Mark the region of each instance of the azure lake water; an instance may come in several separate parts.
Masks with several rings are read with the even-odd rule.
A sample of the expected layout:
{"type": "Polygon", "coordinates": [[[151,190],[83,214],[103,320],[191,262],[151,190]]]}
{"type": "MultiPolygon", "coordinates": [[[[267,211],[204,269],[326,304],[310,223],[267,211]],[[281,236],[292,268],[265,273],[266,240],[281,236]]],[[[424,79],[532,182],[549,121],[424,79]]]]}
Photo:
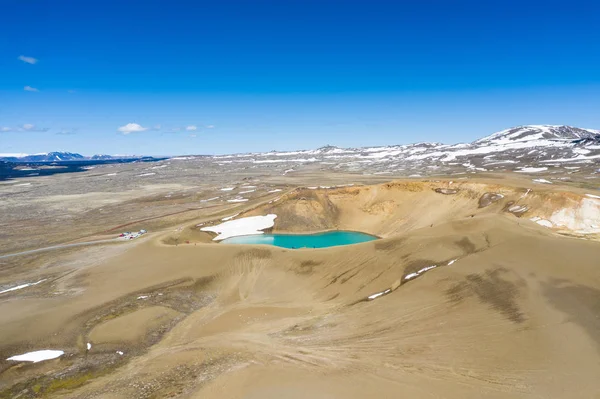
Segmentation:
{"type": "Polygon", "coordinates": [[[270,234],[252,235],[233,237],[223,240],[222,243],[229,244],[255,244],[272,245],[291,249],[306,248],[321,248],[354,244],[375,240],[378,238],[364,233],[348,231],[334,231],[314,234],[270,234]]]}

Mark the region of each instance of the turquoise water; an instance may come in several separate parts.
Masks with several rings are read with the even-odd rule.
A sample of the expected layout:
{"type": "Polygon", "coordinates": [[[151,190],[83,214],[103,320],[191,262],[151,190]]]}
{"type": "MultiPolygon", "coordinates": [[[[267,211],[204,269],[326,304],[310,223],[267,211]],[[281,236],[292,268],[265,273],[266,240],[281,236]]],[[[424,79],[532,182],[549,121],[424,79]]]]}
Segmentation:
{"type": "Polygon", "coordinates": [[[272,234],[252,235],[233,237],[223,240],[222,243],[229,244],[257,244],[272,245],[291,249],[302,248],[321,248],[354,244],[375,240],[377,237],[365,233],[346,231],[335,231],[315,234],[272,234]]]}

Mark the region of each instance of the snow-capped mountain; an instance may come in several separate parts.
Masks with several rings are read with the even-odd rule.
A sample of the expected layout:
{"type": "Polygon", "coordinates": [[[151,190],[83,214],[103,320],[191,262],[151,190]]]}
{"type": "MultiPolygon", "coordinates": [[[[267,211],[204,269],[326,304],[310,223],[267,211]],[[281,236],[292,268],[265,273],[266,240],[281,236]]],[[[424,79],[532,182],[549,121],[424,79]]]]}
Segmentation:
{"type": "MultiPolygon", "coordinates": [[[[230,169],[270,168],[287,175],[304,167],[317,167],[323,170],[378,174],[391,173],[398,175],[415,176],[511,171],[529,173],[560,171],[568,175],[577,170],[586,170],[593,174],[600,173],[600,131],[566,126],[540,125],[529,125],[506,129],[470,143],[450,144],[421,142],[413,144],[355,148],[341,148],[329,145],[313,150],[280,151],[212,156],[172,157],[171,161],[198,163],[190,167],[206,168],[210,163],[221,173],[226,173],[230,169]]],[[[84,157],[79,154],[60,152],[43,154],[0,154],[0,160],[17,163],[34,162],[79,161],[143,160],[152,161],[157,159],[140,157],[96,155],[91,157],[84,157]]]]}
{"type": "Polygon", "coordinates": [[[219,165],[244,163],[257,164],[287,164],[289,170],[289,164],[320,164],[322,168],[369,173],[398,173],[410,175],[453,173],[461,169],[471,173],[493,171],[542,172],[552,166],[569,165],[573,171],[581,166],[594,166],[600,159],[600,131],[566,126],[542,125],[527,125],[504,130],[470,143],[453,144],[429,143],[358,148],[342,148],[327,146],[313,150],[226,155],[211,157],[219,165]]]}
{"type": "Polygon", "coordinates": [[[504,130],[483,138],[474,142],[474,144],[493,143],[498,144],[502,144],[526,141],[549,140],[572,140],[588,138],[600,134],[600,131],[596,130],[577,128],[577,127],[554,125],[529,125],[511,128],[504,130]]]}
{"type": "Polygon", "coordinates": [[[86,158],[81,155],[76,153],[64,152],[48,152],[50,153],[27,154],[0,154],[0,160],[12,162],[46,162],[69,161],[83,160],[86,158]]]}
{"type": "Polygon", "coordinates": [[[90,157],[87,157],[77,153],[63,152],[50,152],[48,153],[29,154],[17,153],[8,153],[6,154],[0,153],[0,161],[19,163],[36,162],[57,162],[78,161],[93,160],[97,161],[102,160],[143,159],[147,157],[126,155],[127,156],[117,156],[97,154],[90,157]]]}

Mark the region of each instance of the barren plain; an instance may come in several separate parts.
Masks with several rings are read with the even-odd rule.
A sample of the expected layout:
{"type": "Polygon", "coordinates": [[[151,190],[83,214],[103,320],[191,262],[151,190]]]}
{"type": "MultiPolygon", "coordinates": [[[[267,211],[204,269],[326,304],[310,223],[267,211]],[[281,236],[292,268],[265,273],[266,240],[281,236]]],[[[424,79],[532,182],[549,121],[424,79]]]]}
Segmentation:
{"type": "Polygon", "coordinates": [[[194,158],[143,164],[103,165],[85,172],[1,182],[0,235],[0,398],[58,397],[71,398],[363,398],[367,397],[470,398],[599,398],[600,352],[600,207],[596,168],[589,165],[574,169],[563,168],[530,174],[501,170],[479,171],[459,165],[408,179],[405,171],[340,170],[323,163],[278,163],[240,164],[194,158]],[[359,231],[379,236],[380,240],[343,247],[289,250],[275,247],[215,244],[213,234],[199,230],[226,220],[267,214],[278,215],[271,232],[359,231]],[[62,356],[35,363],[6,359],[37,350],[62,350],[62,356]],[[149,233],[129,242],[113,240],[120,232],[144,229],[149,233]]]}

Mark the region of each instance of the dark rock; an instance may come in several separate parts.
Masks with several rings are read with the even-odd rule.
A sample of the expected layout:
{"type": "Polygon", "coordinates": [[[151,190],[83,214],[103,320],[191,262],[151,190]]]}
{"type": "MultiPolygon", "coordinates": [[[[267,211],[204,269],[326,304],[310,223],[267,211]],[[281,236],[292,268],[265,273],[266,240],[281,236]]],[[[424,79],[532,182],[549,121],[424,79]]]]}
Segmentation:
{"type": "Polygon", "coordinates": [[[518,217],[519,217],[525,213],[530,209],[527,205],[512,205],[507,208],[507,212],[509,212],[513,214],[518,217]]]}
{"type": "Polygon", "coordinates": [[[434,191],[438,193],[446,195],[450,195],[457,194],[459,190],[455,189],[441,188],[436,188],[434,191]]]}
{"type": "Polygon", "coordinates": [[[505,197],[501,194],[489,192],[486,192],[480,197],[479,202],[479,208],[483,208],[488,206],[498,201],[505,197]]]}

